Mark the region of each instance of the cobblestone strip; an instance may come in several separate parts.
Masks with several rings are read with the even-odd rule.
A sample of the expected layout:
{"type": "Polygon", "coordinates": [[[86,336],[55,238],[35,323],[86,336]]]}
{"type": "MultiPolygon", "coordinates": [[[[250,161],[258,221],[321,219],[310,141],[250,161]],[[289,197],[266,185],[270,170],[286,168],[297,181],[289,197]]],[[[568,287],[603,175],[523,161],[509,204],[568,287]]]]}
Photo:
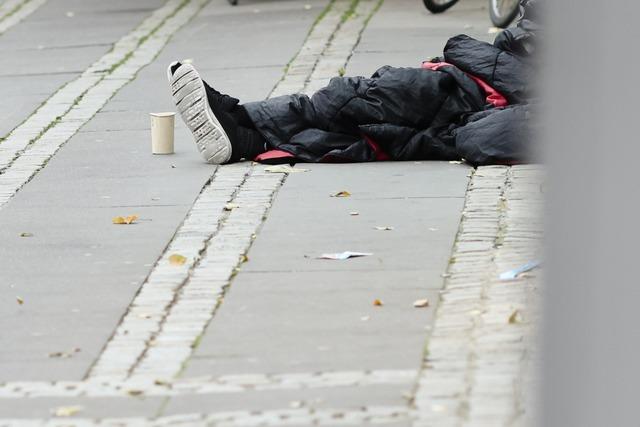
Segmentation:
{"type": "Polygon", "coordinates": [[[523,425],[531,382],[530,365],[535,362],[529,349],[538,307],[539,273],[534,271],[511,281],[499,281],[499,274],[539,258],[542,235],[541,204],[542,167],[537,166],[479,167],[471,179],[461,223],[433,331],[428,343],[427,353],[414,400],[417,418],[415,426],[472,426],[523,425]]]}
{"type": "Polygon", "coordinates": [[[343,18],[351,6],[353,0],[333,0],[314,25],[300,50],[288,65],[282,79],[277,84],[271,92],[270,97],[275,97],[300,92],[304,89],[308,82],[312,73],[321,57],[335,33],[340,27],[343,18]]]}
{"type": "Polygon", "coordinates": [[[6,0],[0,4],[0,35],[2,34],[12,27],[17,24],[47,2],[47,0],[6,0]]]}
{"type": "MultiPolygon", "coordinates": [[[[218,230],[225,215],[225,207],[233,198],[249,172],[250,168],[247,163],[218,168],[211,181],[212,185],[206,185],[162,256],[137,294],[117,329],[89,373],[89,378],[107,378],[111,380],[125,380],[150,344],[156,344],[163,349],[167,340],[152,341],[165,319],[167,312],[176,299],[176,294],[182,285],[186,282],[195,266],[202,258],[202,253],[206,244],[218,230]],[[176,254],[185,257],[187,261],[182,265],[171,264],[171,257],[176,254]]],[[[210,305],[215,302],[222,291],[221,286],[215,283],[209,283],[201,287],[199,295],[203,302],[210,305]]],[[[182,328],[173,334],[180,343],[193,338],[192,331],[182,328]]],[[[197,311],[194,306],[194,311],[189,314],[195,318],[202,316],[202,310],[197,311]]]]}
{"type": "Polygon", "coordinates": [[[25,382],[12,382],[0,384],[0,399],[18,399],[40,397],[129,397],[133,395],[156,396],[167,396],[238,393],[248,391],[267,391],[349,387],[363,387],[375,385],[411,385],[415,379],[417,372],[413,370],[377,370],[373,371],[342,371],[284,374],[252,374],[226,375],[218,377],[202,377],[162,381],[157,379],[143,378],[120,381],[103,380],[99,382],[91,381],[25,382]]]}
{"type": "Polygon", "coordinates": [[[14,194],[37,173],[64,143],[68,140],[103,107],[112,96],[132,79],[140,69],[150,63],[162,49],[174,33],[191,19],[209,0],[169,0],[163,7],[159,8],[135,29],[117,42],[112,50],[93,64],[76,79],[63,87],[51,97],[28,119],[12,131],[0,145],[0,207],[7,203],[14,194]]]}
{"type": "Polygon", "coordinates": [[[406,407],[394,406],[370,406],[356,409],[344,408],[318,409],[308,408],[262,411],[238,411],[220,412],[209,414],[180,414],[153,419],[135,418],[112,418],[98,419],[72,418],[44,420],[10,419],[0,419],[0,427],[114,427],[133,426],[156,427],[176,426],[191,427],[223,427],[246,426],[287,426],[320,425],[333,426],[400,423],[408,421],[412,415],[406,407]]]}
{"type": "Polygon", "coordinates": [[[340,27],[328,44],[309,79],[309,81],[304,91],[307,95],[311,95],[321,88],[326,86],[332,78],[338,75],[344,74],[346,66],[353,53],[353,50],[359,42],[362,33],[366,27],[366,25],[372,16],[382,4],[382,0],[359,0],[356,5],[354,2],[349,9],[345,11],[341,18],[342,23],[340,27]]]}
{"type": "Polygon", "coordinates": [[[171,307],[159,331],[153,338],[139,362],[133,369],[131,378],[172,378],[180,372],[221,302],[225,292],[240,263],[247,259],[245,254],[248,250],[271,205],[273,197],[284,179],[284,174],[267,173],[263,169],[253,168],[249,176],[233,200],[233,208],[219,230],[208,243],[205,254],[193,270],[191,275],[185,286],[181,288],[175,302],[171,307]]]}

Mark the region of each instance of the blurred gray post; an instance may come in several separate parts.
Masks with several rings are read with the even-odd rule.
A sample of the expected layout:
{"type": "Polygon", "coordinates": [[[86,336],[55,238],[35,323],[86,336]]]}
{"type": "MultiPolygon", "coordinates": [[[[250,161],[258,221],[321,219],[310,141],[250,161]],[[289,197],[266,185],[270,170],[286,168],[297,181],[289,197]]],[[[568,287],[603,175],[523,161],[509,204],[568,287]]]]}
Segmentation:
{"type": "Polygon", "coordinates": [[[546,96],[544,137],[550,170],[546,268],[547,272],[543,337],[544,350],[542,398],[543,412],[539,424],[548,427],[579,427],[640,426],[640,212],[638,208],[640,177],[640,4],[634,1],[580,0],[548,0],[548,49],[541,59],[546,61],[546,72],[541,76],[542,92],[546,96]]]}

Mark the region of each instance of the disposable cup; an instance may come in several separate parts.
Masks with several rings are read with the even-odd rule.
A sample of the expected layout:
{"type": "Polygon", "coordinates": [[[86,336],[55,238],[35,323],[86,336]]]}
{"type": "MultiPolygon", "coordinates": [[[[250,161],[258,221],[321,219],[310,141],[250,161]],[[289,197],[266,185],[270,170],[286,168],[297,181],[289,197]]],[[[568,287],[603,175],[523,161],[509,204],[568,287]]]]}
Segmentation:
{"type": "Polygon", "coordinates": [[[174,154],[174,135],[175,113],[171,112],[163,112],[161,113],[150,113],[151,121],[151,129],[152,151],[153,154],[174,154]]]}

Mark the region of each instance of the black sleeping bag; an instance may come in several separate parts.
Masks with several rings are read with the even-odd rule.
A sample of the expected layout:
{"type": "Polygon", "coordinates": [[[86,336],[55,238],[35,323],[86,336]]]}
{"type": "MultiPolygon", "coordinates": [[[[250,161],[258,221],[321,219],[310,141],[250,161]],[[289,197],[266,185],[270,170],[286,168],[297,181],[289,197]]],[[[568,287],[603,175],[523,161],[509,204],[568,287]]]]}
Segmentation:
{"type": "Polygon", "coordinates": [[[337,77],[311,97],[300,94],[287,95],[244,105],[253,123],[271,148],[290,153],[282,162],[360,162],[380,160],[449,160],[463,158],[475,165],[523,163],[530,160],[531,128],[530,109],[527,105],[532,98],[531,81],[534,72],[533,51],[536,26],[530,18],[541,0],[523,2],[524,15],[517,26],[501,33],[493,45],[462,35],[451,38],[444,47],[444,58],[433,60],[448,63],[436,69],[383,67],[370,77],[337,77]],[[499,109],[487,101],[487,94],[477,79],[481,80],[499,92],[510,105],[499,109]]]}

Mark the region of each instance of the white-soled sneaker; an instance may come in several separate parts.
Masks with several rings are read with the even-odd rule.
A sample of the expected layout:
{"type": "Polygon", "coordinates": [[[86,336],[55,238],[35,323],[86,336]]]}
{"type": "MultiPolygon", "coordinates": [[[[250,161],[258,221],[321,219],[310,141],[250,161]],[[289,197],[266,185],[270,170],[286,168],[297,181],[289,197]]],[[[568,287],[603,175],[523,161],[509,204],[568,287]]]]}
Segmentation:
{"type": "Polygon", "coordinates": [[[167,76],[175,104],[183,120],[194,136],[197,148],[207,163],[216,164],[222,164],[230,161],[232,150],[231,141],[209,105],[204,84],[197,70],[190,64],[185,64],[175,61],[170,64],[167,70],[167,76]]]}

